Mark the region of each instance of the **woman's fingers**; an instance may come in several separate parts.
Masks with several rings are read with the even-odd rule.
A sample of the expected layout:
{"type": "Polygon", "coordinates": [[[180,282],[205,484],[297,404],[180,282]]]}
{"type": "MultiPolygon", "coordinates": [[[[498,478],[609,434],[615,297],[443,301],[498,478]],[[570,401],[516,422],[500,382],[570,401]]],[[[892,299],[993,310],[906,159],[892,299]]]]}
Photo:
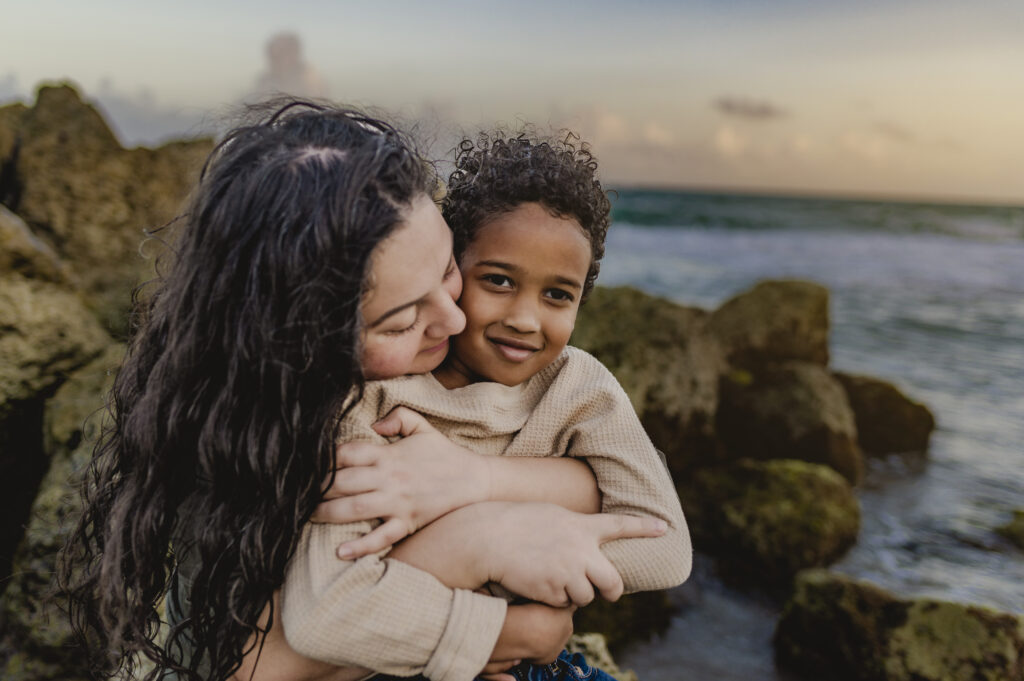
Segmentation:
{"type": "Polygon", "coordinates": [[[311,519],[313,522],[339,524],[368,520],[392,515],[396,509],[394,499],[387,495],[377,492],[372,492],[351,496],[345,496],[328,500],[323,502],[317,506],[311,519]]]}
{"type": "Polygon", "coordinates": [[[595,596],[594,586],[589,579],[589,575],[581,575],[577,578],[566,584],[565,591],[568,598],[567,606],[570,604],[576,607],[582,607],[593,601],[595,596]]]}
{"type": "Polygon", "coordinates": [[[587,570],[587,578],[592,585],[602,596],[606,600],[614,602],[620,598],[625,587],[619,571],[606,559],[589,566],[587,570]]]}
{"type": "Polygon", "coordinates": [[[359,538],[340,545],[337,550],[338,559],[351,560],[383,550],[396,543],[410,534],[409,528],[397,519],[391,519],[359,538]]]}
{"type": "Polygon", "coordinates": [[[663,520],[651,517],[616,514],[596,514],[587,517],[593,525],[600,544],[617,539],[644,537],[657,537],[663,535],[667,530],[667,523],[663,520]]]}

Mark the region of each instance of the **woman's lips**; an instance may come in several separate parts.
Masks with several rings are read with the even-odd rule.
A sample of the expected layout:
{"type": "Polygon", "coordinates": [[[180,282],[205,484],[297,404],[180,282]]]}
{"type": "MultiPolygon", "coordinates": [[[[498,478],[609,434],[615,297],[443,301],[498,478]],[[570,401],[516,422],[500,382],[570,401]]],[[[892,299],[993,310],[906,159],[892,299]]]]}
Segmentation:
{"type": "Polygon", "coordinates": [[[447,350],[449,343],[449,339],[447,338],[437,345],[426,349],[421,351],[422,354],[433,354],[443,350],[447,350]]]}
{"type": "Polygon", "coordinates": [[[493,344],[500,354],[506,359],[513,362],[521,362],[526,360],[535,352],[539,349],[527,343],[515,339],[497,338],[488,338],[488,341],[493,344]]]}

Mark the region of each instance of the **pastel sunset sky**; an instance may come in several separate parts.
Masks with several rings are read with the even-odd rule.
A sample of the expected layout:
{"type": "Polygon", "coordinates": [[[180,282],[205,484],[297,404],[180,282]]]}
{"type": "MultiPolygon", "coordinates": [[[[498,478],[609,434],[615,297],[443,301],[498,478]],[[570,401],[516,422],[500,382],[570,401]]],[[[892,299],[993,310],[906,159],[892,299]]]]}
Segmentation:
{"type": "Polygon", "coordinates": [[[252,97],[269,82],[346,102],[376,106],[440,126],[467,129],[520,121],[578,129],[594,146],[607,184],[990,201],[1024,202],[1024,3],[1019,0],[706,1],[474,2],[460,0],[355,2],[341,0],[140,2],[124,0],[35,0],[6,7],[0,51],[0,101],[30,100],[39,81],[70,79],[103,108],[126,144],[150,143],[207,129],[226,108],[252,97]],[[267,41],[284,31],[298,37],[304,67],[268,81],[267,41]]]}

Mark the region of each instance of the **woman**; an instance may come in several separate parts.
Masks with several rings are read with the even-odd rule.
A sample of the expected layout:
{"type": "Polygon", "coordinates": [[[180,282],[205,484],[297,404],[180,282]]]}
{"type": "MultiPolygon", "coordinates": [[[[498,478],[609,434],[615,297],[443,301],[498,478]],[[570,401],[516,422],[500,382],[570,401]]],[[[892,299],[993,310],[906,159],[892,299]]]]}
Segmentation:
{"type": "MultiPolygon", "coordinates": [[[[85,508],[79,525],[70,539],[61,570],[74,619],[92,651],[102,651],[100,673],[133,672],[147,679],[163,678],[169,670],[188,679],[227,679],[246,661],[248,672],[296,671],[274,625],[274,598],[302,527],[321,500],[334,468],[336,418],[359,397],[364,380],[428,371],[443,359],[449,336],[461,330],[464,320],[454,303],[462,285],[451,255],[451,236],[430,199],[437,180],[401,133],[383,122],[355,111],[289,103],[259,122],[230,131],[208,160],[186,212],[171,266],[148,302],[112,391],[112,418],[98,445],[84,490],[85,508]],[[409,328],[389,328],[396,311],[415,308],[417,321],[409,328]],[[164,639],[158,607],[166,592],[171,626],[164,639]]],[[[500,643],[515,653],[534,650],[539,631],[551,639],[565,636],[566,613],[511,610],[500,643]]],[[[571,460],[524,461],[507,486],[510,496],[557,475],[590,475],[571,460]]],[[[474,456],[425,431],[391,447],[423,446],[440,456],[474,456]]],[[[555,555],[553,564],[577,566],[579,557],[555,555]]],[[[361,671],[317,668],[310,673],[358,675],[361,671]]],[[[593,553],[606,528],[594,526],[593,553]]],[[[537,485],[542,497],[555,485],[537,485]]]]}

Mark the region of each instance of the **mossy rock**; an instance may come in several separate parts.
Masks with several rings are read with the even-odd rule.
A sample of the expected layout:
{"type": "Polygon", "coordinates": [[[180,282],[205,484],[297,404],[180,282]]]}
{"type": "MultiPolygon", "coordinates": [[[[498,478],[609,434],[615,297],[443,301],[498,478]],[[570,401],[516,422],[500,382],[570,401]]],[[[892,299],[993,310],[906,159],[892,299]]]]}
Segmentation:
{"type": "Polygon", "coordinates": [[[720,573],[731,580],[768,586],[785,585],[800,569],[827,565],[841,557],[856,541],[860,523],[859,504],[848,482],[829,467],[792,460],[756,461],[743,460],[723,466],[697,471],[690,481],[678,488],[696,550],[713,555],[720,573]]]}
{"type": "Polygon", "coordinates": [[[854,414],[859,445],[865,453],[879,455],[894,453],[922,453],[927,451],[930,436],[935,426],[935,418],[927,407],[909,398],[891,383],[880,379],[836,372],[834,375],[845,391],[854,414]]]}
{"type": "Polygon", "coordinates": [[[1013,512],[1011,520],[1004,525],[997,528],[997,532],[1003,536],[1019,548],[1024,550],[1024,509],[1018,509],[1013,512]]]}
{"type": "Polygon", "coordinates": [[[862,480],[864,472],[863,456],[857,444],[857,432],[854,416],[842,386],[823,366],[802,362],[787,362],[752,372],[737,369],[723,377],[720,388],[720,401],[716,419],[716,430],[730,458],[779,459],[796,459],[830,466],[856,485],[862,480]]]}
{"type": "Polygon", "coordinates": [[[732,367],[754,370],[769,364],[792,360],[814,363],[823,366],[828,363],[829,307],[829,294],[827,288],[815,283],[796,280],[772,280],[762,282],[727,301],[711,314],[707,328],[721,345],[725,358],[732,367]]]}
{"type": "Polygon", "coordinates": [[[16,654],[7,659],[2,678],[29,681],[57,678],[63,679],[87,676],[66,612],[66,605],[56,596],[52,579],[56,566],[56,558],[80,512],[80,500],[72,481],[79,479],[89,462],[104,415],[105,396],[125,350],[122,346],[112,345],[95,360],[72,376],[47,403],[44,418],[44,442],[52,463],[33,504],[25,533],[14,559],[13,574],[7,585],[0,613],[4,634],[4,648],[16,654]]]}
{"type": "Polygon", "coordinates": [[[649,639],[654,635],[663,633],[668,627],[675,610],[666,591],[638,592],[624,596],[614,603],[599,598],[578,611],[574,617],[574,627],[576,631],[600,633],[606,638],[608,646],[614,650],[631,641],[649,639]]]}
{"type": "Polygon", "coordinates": [[[38,237],[46,241],[66,263],[81,286],[85,299],[107,328],[120,337],[126,332],[131,290],[138,283],[153,278],[153,261],[139,256],[145,230],[162,226],[179,212],[181,202],[197,176],[202,163],[212,147],[210,140],[174,143],[158,149],[123,149],[101,115],[67,84],[40,87],[35,105],[22,114],[19,131],[19,150],[12,168],[17,191],[7,206],[20,215],[38,237]]]}
{"type": "Polygon", "coordinates": [[[1021,679],[1024,672],[1024,618],[977,606],[926,599],[903,599],[874,585],[821,570],[809,570],[798,575],[793,596],[784,608],[776,629],[774,641],[778,665],[811,679],[834,679],[842,681],[1006,681],[1021,679]]]}
{"type": "Polygon", "coordinates": [[[571,342],[592,354],[608,367],[623,386],[654,444],[667,455],[669,466],[677,480],[693,467],[715,459],[717,455],[717,442],[714,435],[714,415],[718,399],[718,378],[722,363],[717,347],[705,329],[707,313],[701,309],[684,307],[628,287],[614,288],[595,288],[586,304],[581,308],[571,342]]]}

